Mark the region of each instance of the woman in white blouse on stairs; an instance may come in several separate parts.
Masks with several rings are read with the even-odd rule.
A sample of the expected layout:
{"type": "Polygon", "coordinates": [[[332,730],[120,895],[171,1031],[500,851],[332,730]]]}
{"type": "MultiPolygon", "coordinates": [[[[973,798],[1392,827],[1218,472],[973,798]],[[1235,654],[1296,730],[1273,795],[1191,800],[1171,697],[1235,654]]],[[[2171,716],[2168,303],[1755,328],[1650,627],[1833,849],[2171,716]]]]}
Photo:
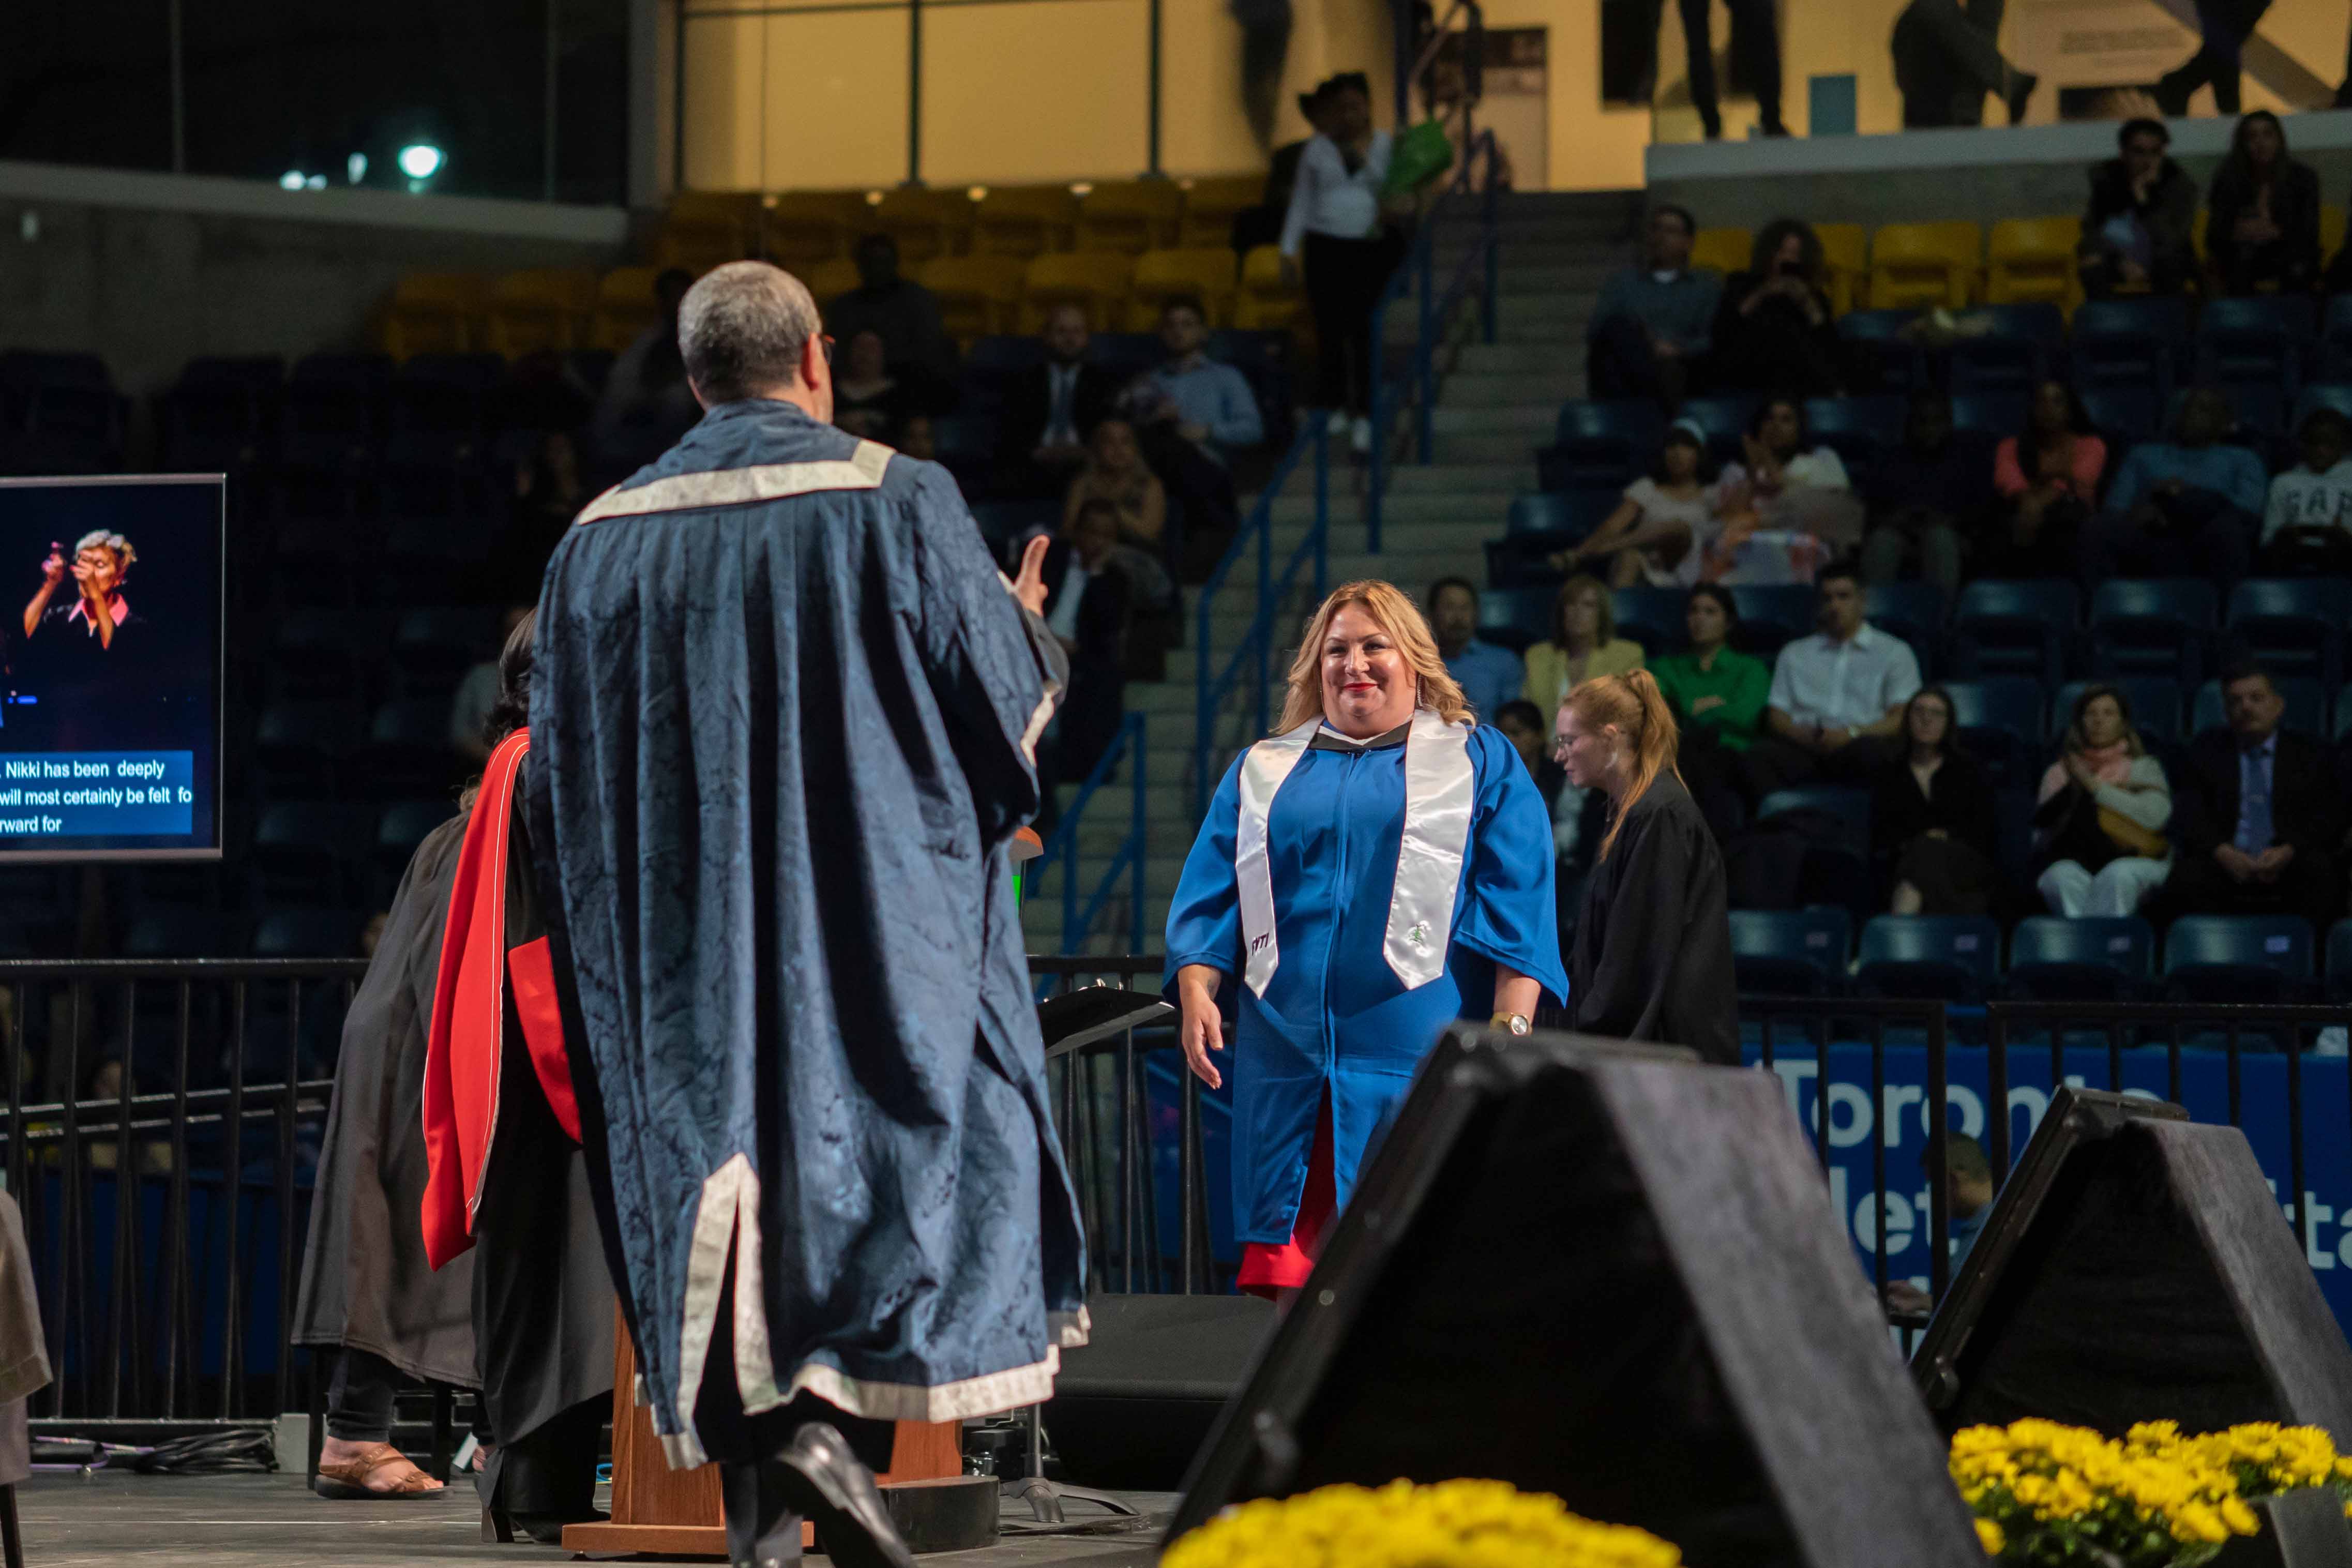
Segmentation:
{"type": "Polygon", "coordinates": [[[1318,331],[1319,395],[1332,406],[1331,433],[1348,432],[1356,453],[1370,453],[1372,435],[1370,416],[1376,348],[1370,342],[1369,316],[1401,255],[1402,232],[1384,226],[1381,195],[1391,156],[1391,136],[1372,127],[1369,84],[1362,72],[1336,75],[1317,88],[1310,100],[1310,117],[1318,130],[1301,156],[1280,244],[1284,276],[1296,279],[1303,258],[1305,288],[1318,331]]]}

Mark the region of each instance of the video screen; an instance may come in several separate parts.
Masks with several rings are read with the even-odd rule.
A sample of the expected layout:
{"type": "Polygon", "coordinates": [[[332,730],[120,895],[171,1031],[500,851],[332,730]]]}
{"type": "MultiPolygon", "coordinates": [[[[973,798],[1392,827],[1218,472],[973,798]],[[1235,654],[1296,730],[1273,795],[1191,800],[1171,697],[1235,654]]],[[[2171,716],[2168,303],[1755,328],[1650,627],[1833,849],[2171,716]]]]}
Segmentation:
{"type": "Polygon", "coordinates": [[[0,859],[209,858],[220,854],[219,785],[225,492],[220,476],[145,476],[0,480],[0,657],[5,657],[5,688],[0,688],[0,859]]]}

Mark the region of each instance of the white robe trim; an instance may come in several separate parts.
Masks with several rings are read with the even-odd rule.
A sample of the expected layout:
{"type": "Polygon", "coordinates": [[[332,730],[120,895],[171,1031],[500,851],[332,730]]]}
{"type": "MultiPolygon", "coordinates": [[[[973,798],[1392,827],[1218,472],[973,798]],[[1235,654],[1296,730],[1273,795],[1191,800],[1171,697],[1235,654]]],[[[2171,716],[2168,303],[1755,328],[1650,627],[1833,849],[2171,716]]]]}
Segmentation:
{"type": "MultiPolygon", "coordinates": [[[[1475,796],[1475,769],[1468,753],[1469,722],[1448,723],[1433,711],[1417,710],[1405,745],[1405,818],[1383,949],[1388,963],[1410,989],[1437,979],[1444,968],[1475,796]]],[[[1261,997],[1280,963],[1266,831],[1273,799],[1323,723],[1316,719],[1251,747],[1240,773],[1235,857],[1237,907],[1244,946],[1244,981],[1261,997]]]]}
{"type": "Polygon", "coordinates": [[[582,525],[614,517],[761,503],[808,493],[875,489],[881,485],[893,450],[877,442],[861,441],[847,458],[771,465],[667,476],[634,488],[614,487],[594,499],[574,521],[582,525]]]}

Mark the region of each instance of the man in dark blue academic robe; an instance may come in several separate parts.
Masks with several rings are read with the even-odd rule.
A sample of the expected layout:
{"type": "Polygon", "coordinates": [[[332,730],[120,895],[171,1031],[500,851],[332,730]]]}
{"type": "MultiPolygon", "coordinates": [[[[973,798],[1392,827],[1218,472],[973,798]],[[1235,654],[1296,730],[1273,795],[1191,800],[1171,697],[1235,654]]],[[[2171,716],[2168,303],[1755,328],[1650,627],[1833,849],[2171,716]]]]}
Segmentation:
{"type": "Polygon", "coordinates": [[[1040,803],[1034,749],[1066,677],[1061,650],[1039,616],[1041,540],[1012,583],[997,568],[947,472],[832,428],[829,350],[804,288],[777,268],[747,261],[706,275],[681,307],[681,352],[706,417],[668,454],[588,506],[553,554],[541,597],[531,710],[533,841],[545,844],[550,920],[585,1137],[605,1198],[607,1237],[653,1420],[674,1465],[722,1464],[732,1556],[765,1558],[794,1512],[813,1516],[836,1562],[907,1561],[864,1471],[887,1463],[888,1421],[951,1421],[1045,1400],[1064,1348],[1084,1342],[1082,1232],[1049,1114],[1041,1036],[1029,996],[1007,846],[1040,803]]]}

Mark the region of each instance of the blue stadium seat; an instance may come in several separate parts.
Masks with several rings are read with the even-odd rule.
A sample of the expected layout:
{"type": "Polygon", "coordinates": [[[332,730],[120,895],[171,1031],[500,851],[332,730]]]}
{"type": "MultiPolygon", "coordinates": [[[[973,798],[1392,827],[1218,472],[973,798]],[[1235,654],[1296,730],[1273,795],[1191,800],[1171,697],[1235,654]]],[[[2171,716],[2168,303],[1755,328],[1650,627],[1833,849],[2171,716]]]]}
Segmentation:
{"type": "Polygon", "coordinates": [[[1688,643],[1685,615],[1689,595],[1685,590],[1640,584],[1616,590],[1612,596],[1612,614],[1617,635],[1640,643],[1648,658],[1680,650],[1688,643]]]}
{"type": "Polygon", "coordinates": [[[1062,502],[1053,500],[1010,500],[978,502],[970,509],[992,555],[1008,569],[1016,563],[1015,547],[1036,531],[1053,531],[1058,525],[1062,512],[1062,502]]]}
{"type": "Polygon", "coordinates": [[[505,362],[497,354],[415,355],[399,366],[387,388],[387,430],[383,458],[387,469],[458,474],[477,467],[484,458],[491,421],[491,400],[506,375],[505,362]]]}
{"type": "Polygon", "coordinates": [[[1769,661],[1788,642],[1812,634],[1817,626],[1818,595],[1814,588],[1806,584],[1738,585],[1730,589],[1740,617],[1737,634],[1739,647],[1769,661]]]}
{"type": "Polygon", "coordinates": [[[2184,915],[2176,920],[2167,934],[2164,951],[2164,977],[2168,993],[2198,1002],[2293,1002],[2305,996],[2313,978],[2315,934],[2308,921],[2293,915],[2184,915]]]}
{"type": "Polygon", "coordinates": [[[2196,343],[2200,379],[2231,386],[2257,385],[2291,392],[2302,380],[2304,346],[2315,339],[2318,325],[2315,305],[2308,295],[2269,295],[2207,300],[2199,318],[2196,343]]]}
{"type": "Polygon", "coordinates": [[[2039,780],[2031,765],[2024,770],[2025,783],[1994,789],[1996,846],[1996,864],[2011,887],[2022,888],[2032,886],[2033,838],[2032,817],[2037,800],[2039,780]]]}
{"type": "Polygon", "coordinates": [[[466,606],[412,610],[401,617],[393,636],[392,659],[403,693],[410,696],[446,695],[452,692],[473,665],[496,657],[498,651],[499,611],[488,607],[466,606]]]}
{"type": "MultiPolygon", "coordinates": [[[[2327,689],[2316,679],[2307,677],[2277,676],[2273,678],[2284,707],[2283,727],[2314,737],[2329,735],[2327,689]]],[[[2226,726],[2224,698],[2220,679],[2206,680],[2197,690],[2193,702],[2189,732],[2192,735],[2226,726]]]]}
{"type": "Polygon", "coordinates": [[[2216,621],[2218,595],[2212,581],[2191,578],[2113,579],[2099,584],[2094,594],[2088,621],[2093,674],[2164,674],[2190,686],[2201,678],[2206,645],[2216,621]]]}
{"type": "Polygon", "coordinates": [[[2083,690],[2095,685],[2112,685],[2122,694],[2130,712],[2131,722],[2147,743],[2168,747],[2184,739],[2186,716],[2181,683],[2167,676],[2123,676],[2066,682],[2053,691],[2047,731],[2053,745],[2062,743],[2075,701],[2083,690]]]}
{"type": "Polygon", "coordinates": [[[195,907],[157,904],[142,909],[128,926],[123,943],[123,956],[139,959],[218,957],[236,944],[230,939],[230,921],[215,910],[195,907]]]}
{"type": "MultiPolygon", "coordinates": [[[[2288,434],[2293,435],[2310,414],[2321,408],[2330,409],[2352,420],[2352,382],[2327,382],[2305,385],[2297,396],[2288,434]]],[[[2331,308],[2336,305],[2352,305],[2352,294],[2331,301],[2331,308]]]]}
{"type": "Polygon", "coordinates": [[[2330,1001],[2341,1002],[2352,998],[2352,918],[2336,921],[2330,928],[2326,937],[2325,958],[2326,994],[2330,1001]]]}
{"type": "Polygon", "coordinates": [[[1982,1000],[1999,976],[2000,931],[1997,921],[1983,916],[1878,916],[1872,919],[1862,931],[1856,985],[1864,994],[1974,1003],[1982,1000]]]}
{"type": "Polygon", "coordinates": [[[1806,785],[1771,791],[1758,803],[1754,821],[1762,822],[1787,811],[1806,810],[1824,812],[1837,819],[1858,853],[1866,857],[1871,838],[1871,792],[1864,788],[1836,785],[1806,785]]]}
{"type": "Polygon", "coordinates": [[[2046,691],[2039,679],[2018,676],[1994,676],[1979,679],[1946,682],[1945,689],[1951,697],[1961,744],[1985,766],[1995,787],[2032,787],[2037,783],[2044,731],[2046,691]]]}
{"type": "Polygon", "coordinates": [[[1736,460],[1742,453],[1745,435],[1763,399],[1753,394],[1731,394],[1685,399],[1677,418],[1693,420],[1707,432],[1710,453],[1719,461],[1736,460]]]}
{"type": "Polygon", "coordinates": [[[1622,498],[1599,491],[1523,494],[1513,499],[1508,510],[1506,531],[1507,535],[1541,534],[1559,537],[1563,545],[1582,541],[1622,503],[1622,498]]]}
{"type": "Polygon", "coordinates": [[[373,468],[383,432],[385,395],[394,373],[388,355],[320,353],[307,356],[293,366],[280,406],[279,460],[287,469],[341,482],[373,468]]]}
{"type": "Polygon", "coordinates": [[[383,651],[380,640],[370,637],[371,623],[349,610],[306,607],[284,612],[276,621],[266,673],[274,698],[320,700],[357,692],[383,651]]]}
{"type": "Polygon", "coordinates": [[[2343,627],[2352,616],[2352,583],[2327,578],[2242,579],[2230,594],[2226,623],[2229,646],[2233,656],[2256,658],[2276,675],[2307,675],[2332,689],[2342,679],[2343,627]]]}
{"type": "Polygon", "coordinates": [[[0,471],[21,475],[96,474],[118,470],[122,465],[128,404],[115,389],[103,361],[94,353],[14,351],[0,354],[0,471]]]}
{"type": "Polygon", "coordinates": [[[2352,295],[2338,294],[2328,300],[2321,331],[2318,379],[2325,382],[2352,382],[2352,295]]]}
{"type": "Polygon", "coordinates": [[[275,701],[263,710],[257,724],[254,757],[264,794],[270,798],[322,798],[332,795],[338,772],[363,738],[365,719],[360,708],[348,701],[275,701]]]}
{"type": "Polygon", "coordinates": [[[439,698],[399,700],[380,705],[371,719],[368,739],[356,756],[352,791],[373,800],[414,798],[450,790],[465,773],[465,764],[451,744],[448,701],[439,698]]]}
{"type": "Polygon", "coordinates": [[[1095,333],[1090,341],[1088,359],[1110,371],[1120,385],[1154,369],[1167,359],[1157,332],[1095,333]]]}
{"type": "Polygon", "coordinates": [[[1006,375],[1034,367],[1044,362],[1045,349],[1040,337],[1025,335],[993,335],[974,339],[964,353],[963,370],[992,375],[1006,375]]]}
{"type": "Polygon", "coordinates": [[[2031,395],[2021,390],[1964,392],[1951,397],[1955,429],[1976,432],[1998,438],[2016,435],[2025,425],[2031,395]]]}
{"type": "Polygon", "coordinates": [[[2168,395],[2177,378],[2189,337],[2189,302],[2177,295],[2086,302],[2074,311],[2070,338],[2070,356],[2076,381],[2086,389],[2118,385],[2150,389],[2158,398],[2168,395]]]}
{"type": "Polygon", "coordinates": [[[1550,609],[1557,592],[1554,587],[1489,588],[1481,594],[1478,637],[1520,652],[1549,635],[1550,609]]]}
{"type": "Polygon", "coordinates": [[[1664,421],[1655,403],[1648,400],[1572,400],[1561,405],[1552,445],[1538,455],[1542,486],[1546,490],[1596,489],[1615,493],[1648,469],[1657,458],[1664,421]]]}
{"type": "Polygon", "coordinates": [[[2022,919],[2012,932],[2006,974],[2008,988],[2017,994],[2034,999],[2131,1001],[2152,975],[2155,935],[2148,922],[2136,916],[2067,918],[2043,915],[2022,919]]]}
{"type": "Polygon", "coordinates": [[[2003,580],[1983,579],[1966,584],[1954,609],[1949,630],[1949,668],[1958,676],[2026,675],[2051,684],[2063,678],[2064,649],[2079,625],[2080,601],[2075,584],[2066,579],[2003,580]]]}
{"type": "Polygon", "coordinates": [[[1949,354],[1949,384],[1954,393],[2009,390],[2029,393],[2039,381],[2056,374],[2064,355],[2066,326],[2063,311],[2054,303],[2040,302],[1980,307],[1969,312],[1972,319],[1990,319],[1991,331],[1963,337],[1952,343],[1949,354]]]}
{"type": "Polygon", "coordinates": [[[2158,391],[2146,385],[2116,384],[2077,387],[2094,428],[2111,447],[2108,469],[2111,474],[2126,448],[2158,439],[2162,433],[2163,403],[2158,391]]]}
{"type": "Polygon", "coordinates": [[[1850,468],[1866,468],[1903,444],[1907,413],[1906,399],[1886,394],[1808,399],[1803,405],[1805,423],[1814,440],[1835,450],[1850,468]]]}
{"type": "Polygon", "coordinates": [[[1731,910],[1729,920],[1738,988],[1742,994],[1813,995],[1833,994],[1843,988],[1851,941],[1851,924],[1847,911],[1838,908],[1815,908],[1798,910],[1731,910]]]}
{"type": "Polygon", "coordinates": [[[356,858],[355,817],[352,809],[341,802],[278,802],[263,807],[245,861],[256,898],[269,902],[341,904],[357,891],[349,869],[356,858]]]}
{"type": "Polygon", "coordinates": [[[265,914],[256,925],[252,944],[254,956],[267,958],[320,958],[358,956],[360,936],[367,917],[362,913],[341,908],[286,908],[265,914]]]}
{"type": "Polygon", "coordinates": [[[423,840],[455,815],[454,804],[448,799],[422,798],[394,803],[384,807],[375,823],[370,853],[378,908],[388,905],[389,898],[423,840]]]}
{"type": "Polygon", "coordinates": [[[1941,586],[1927,579],[1910,579],[1866,585],[1864,592],[1866,617],[1871,624],[1901,637],[1914,647],[1923,678],[1940,665],[1940,654],[1947,607],[1941,586]]]}
{"type": "MultiPolygon", "coordinates": [[[[190,472],[216,471],[243,475],[267,466],[275,456],[278,401],[285,380],[285,363],[276,355],[248,358],[199,358],[189,362],[171,388],[160,398],[157,412],[163,468],[167,471],[190,472]]],[[[232,504],[243,493],[240,487],[231,487],[232,504]]]]}
{"type": "Polygon", "coordinates": [[[1836,321],[1839,337],[1853,354],[1875,361],[1882,384],[1897,393],[1906,393],[1925,384],[1927,374],[1923,356],[1915,345],[1902,336],[1903,331],[1923,314],[1917,310],[1873,310],[1850,311],[1836,321]]]}

